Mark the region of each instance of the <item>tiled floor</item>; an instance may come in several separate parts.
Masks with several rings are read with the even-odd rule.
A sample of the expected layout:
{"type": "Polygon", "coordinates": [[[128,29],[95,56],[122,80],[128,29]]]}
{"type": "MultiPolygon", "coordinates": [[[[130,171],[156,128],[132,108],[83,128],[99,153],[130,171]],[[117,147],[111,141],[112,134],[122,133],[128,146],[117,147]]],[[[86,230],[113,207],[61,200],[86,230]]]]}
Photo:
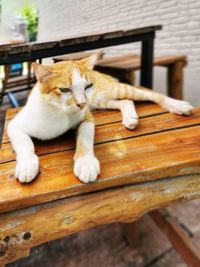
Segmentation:
{"type": "MultiPolygon", "coordinates": [[[[81,233],[72,235],[68,237],[53,241],[32,249],[31,256],[29,257],[8,265],[11,267],[66,267],[121,267],[186,267],[186,265],[172,247],[165,237],[154,224],[149,216],[145,214],[138,223],[138,229],[135,241],[133,247],[129,246],[125,238],[123,224],[115,224],[98,227],[81,233]]],[[[198,246],[200,247],[200,200],[195,200],[167,208],[181,223],[198,246]]],[[[0,136],[1,136],[5,114],[5,110],[10,107],[6,97],[4,103],[0,108],[0,136]]],[[[25,93],[16,95],[21,104],[24,104],[25,93]]]]}

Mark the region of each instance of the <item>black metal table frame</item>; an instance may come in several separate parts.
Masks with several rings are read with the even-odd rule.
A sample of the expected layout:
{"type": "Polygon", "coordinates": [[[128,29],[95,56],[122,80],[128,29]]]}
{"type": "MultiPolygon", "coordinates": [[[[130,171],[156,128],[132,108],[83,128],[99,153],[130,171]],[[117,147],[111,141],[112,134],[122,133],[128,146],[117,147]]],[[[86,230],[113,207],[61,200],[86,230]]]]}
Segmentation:
{"type": "MultiPolygon", "coordinates": [[[[113,46],[135,42],[142,41],[141,56],[141,64],[140,83],[143,87],[152,88],[153,76],[153,57],[154,47],[155,29],[153,31],[130,35],[131,36],[125,36],[117,37],[106,39],[99,39],[95,41],[85,42],[78,44],[59,46],[58,45],[51,48],[36,50],[29,53],[11,54],[4,55],[0,55],[0,65],[10,64],[40,59],[71,53],[79,52],[83,51],[96,49],[100,48],[113,46]]],[[[11,93],[9,93],[8,96],[11,103],[16,108],[18,105],[17,101],[11,93]]]]}

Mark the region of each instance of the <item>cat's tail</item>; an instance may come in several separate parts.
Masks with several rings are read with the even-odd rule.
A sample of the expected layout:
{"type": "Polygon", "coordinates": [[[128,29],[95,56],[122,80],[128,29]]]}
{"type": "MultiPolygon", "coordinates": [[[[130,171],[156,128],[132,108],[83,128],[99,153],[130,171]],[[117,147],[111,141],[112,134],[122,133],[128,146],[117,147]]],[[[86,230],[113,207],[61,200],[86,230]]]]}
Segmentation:
{"type": "Polygon", "coordinates": [[[115,96],[113,97],[116,99],[126,99],[140,101],[150,101],[154,102],[158,104],[165,109],[173,113],[179,114],[181,115],[183,114],[188,115],[192,112],[193,108],[188,102],[184,101],[176,100],[166,96],[153,91],[149,89],[137,87],[122,83],[118,83],[114,91],[115,96]]]}

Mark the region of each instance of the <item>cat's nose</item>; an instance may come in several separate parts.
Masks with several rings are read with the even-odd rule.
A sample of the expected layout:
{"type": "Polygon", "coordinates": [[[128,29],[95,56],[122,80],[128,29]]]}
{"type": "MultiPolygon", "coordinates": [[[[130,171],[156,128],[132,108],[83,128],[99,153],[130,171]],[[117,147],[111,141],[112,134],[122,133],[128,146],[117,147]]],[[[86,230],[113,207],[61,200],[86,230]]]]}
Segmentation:
{"type": "Polygon", "coordinates": [[[85,107],[86,103],[77,103],[77,106],[82,109],[83,108],[85,107]]]}

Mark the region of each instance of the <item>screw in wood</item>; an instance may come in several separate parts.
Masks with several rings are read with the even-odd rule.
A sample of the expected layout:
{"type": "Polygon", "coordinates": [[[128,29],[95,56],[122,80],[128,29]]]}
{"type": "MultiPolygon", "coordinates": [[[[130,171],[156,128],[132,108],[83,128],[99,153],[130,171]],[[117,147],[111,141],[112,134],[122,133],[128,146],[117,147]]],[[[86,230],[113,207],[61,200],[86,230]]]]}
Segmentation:
{"type": "Polygon", "coordinates": [[[26,232],[25,234],[24,232],[23,239],[25,240],[29,240],[31,237],[31,233],[30,232],[26,232]]]}
{"type": "Polygon", "coordinates": [[[6,251],[4,250],[0,250],[0,257],[3,257],[6,253],[6,251]]]}
{"type": "Polygon", "coordinates": [[[14,175],[12,173],[10,176],[9,174],[9,179],[13,179],[14,177],[14,175]]]}

